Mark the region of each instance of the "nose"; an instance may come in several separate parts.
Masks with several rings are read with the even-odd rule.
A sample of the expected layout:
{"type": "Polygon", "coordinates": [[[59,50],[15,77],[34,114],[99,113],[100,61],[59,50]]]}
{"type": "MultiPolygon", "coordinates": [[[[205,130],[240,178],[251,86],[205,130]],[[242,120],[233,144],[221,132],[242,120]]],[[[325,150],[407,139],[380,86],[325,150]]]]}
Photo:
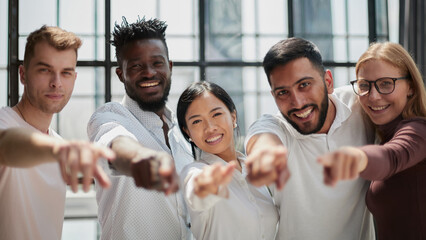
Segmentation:
{"type": "Polygon", "coordinates": [[[373,87],[372,85],[368,94],[368,96],[369,100],[373,100],[380,99],[381,95],[377,90],[375,86],[373,84],[373,87]]]}
{"type": "Polygon", "coordinates": [[[145,66],[142,72],[143,77],[150,79],[154,77],[156,75],[156,71],[154,67],[152,66],[146,65],[148,66],[145,66]]]}
{"type": "Polygon", "coordinates": [[[52,88],[58,88],[62,87],[62,82],[61,77],[59,72],[52,72],[50,81],[49,86],[52,88]]]}
{"type": "Polygon", "coordinates": [[[297,92],[292,92],[291,94],[290,101],[292,108],[301,109],[304,105],[305,100],[303,94],[301,94],[297,92]]]}
{"type": "Polygon", "coordinates": [[[205,131],[208,132],[212,132],[216,130],[217,128],[217,127],[216,123],[212,120],[206,120],[205,123],[205,131]]]}

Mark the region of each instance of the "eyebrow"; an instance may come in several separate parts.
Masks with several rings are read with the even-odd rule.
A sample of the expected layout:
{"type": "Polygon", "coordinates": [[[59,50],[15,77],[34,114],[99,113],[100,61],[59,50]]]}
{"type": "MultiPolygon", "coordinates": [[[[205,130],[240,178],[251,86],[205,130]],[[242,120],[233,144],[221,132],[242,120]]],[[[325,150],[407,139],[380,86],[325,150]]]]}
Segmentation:
{"type": "MultiPolygon", "coordinates": [[[[53,68],[54,67],[49,64],[44,62],[39,62],[35,65],[38,66],[44,66],[49,68],[53,68]]],[[[73,67],[66,67],[68,68],[64,68],[63,70],[68,71],[75,71],[75,68],[73,67]]]]}
{"type": "MultiPolygon", "coordinates": [[[[297,81],[293,84],[291,85],[293,86],[298,84],[303,81],[307,79],[313,79],[313,77],[305,76],[307,77],[303,77],[297,81]]],[[[287,89],[285,88],[290,88],[290,86],[280,86],[275,88],[274,87],[273,92],[274,92],[278,90],[287,89]]]]}
{"type": "MultiPolygon", "coordinates": [[[[222,109],[222,107],[215,107],[217,108],[213,108],[209,113],[211,113],[218,110],[222,109]]],[[[188,121],[192,119],[193,118],[199,117],[201,115],[193,115],[187,119],[188,121]]]]}

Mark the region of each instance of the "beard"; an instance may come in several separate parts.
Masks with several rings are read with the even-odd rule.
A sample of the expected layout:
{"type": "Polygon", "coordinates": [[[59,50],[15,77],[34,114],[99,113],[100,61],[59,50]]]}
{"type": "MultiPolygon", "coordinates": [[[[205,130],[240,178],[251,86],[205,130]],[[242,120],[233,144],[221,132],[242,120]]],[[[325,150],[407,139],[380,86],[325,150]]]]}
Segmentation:
{"type": "Polygon", "coordinates": [[[138,96],[133,88],[128,86],[125,83],[125,89],[128,96],[135,101],[136,101],[139,106],[142,110],[147,111],[156,112],[164,108],[168,99],[169,94],[171,86],[171,80],[169,77],[169,79],[165,81],[165,88],[161,97],[162,98],[154,99],[150,99],[149,97],[145,98],[142,98],[138,96]]]}
{"type": "MultiPolygon", "coordinates": [[[[284,118],[300,133],[304,135],[315,133],[321,130],[325,122],[327,115],[328,108],[329,104],[327,90],[325,84],[324,87],[324,94],[320,107],[316,104],[309,104],[305,105],[300,109],[293,109],[289,111],[287,116],[282,113],[281,113],[284,118]],[[319,111],[319,118],[317,123],[315,127],[311,130],[304,130],[300,128],[297,124],[288,117],[291,113],[313,106],[313,110],[318,109],[319,111]]],[[[306,127],[309,129],[309,126],[306,127]]],[[[310,125],[308,122],[307,125],[309,124],[310,125]]]]}

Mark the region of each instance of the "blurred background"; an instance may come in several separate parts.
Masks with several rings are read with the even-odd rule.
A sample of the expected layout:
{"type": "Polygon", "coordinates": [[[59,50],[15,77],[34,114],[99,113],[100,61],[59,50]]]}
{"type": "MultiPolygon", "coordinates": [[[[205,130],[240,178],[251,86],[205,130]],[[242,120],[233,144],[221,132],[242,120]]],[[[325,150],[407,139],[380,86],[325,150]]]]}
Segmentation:
{"type": "MultiPolygon", "coordinates": [[[[52,127],[66,139],[87,139],[86,128],[88,120],[97,107],[109,101],[121,101],[125,89],[115,74],[116,63],[115,48],[108,45],[115,22],[120,24],[124,15],[130,24],[139,18],[158,18],[167,22],[166,38],[171,59],[174,63],[169,104],[174,111],[179,95],[191,82],[206,80],[217,83],[228,91],[237,105],[242,139],[250,124],[264,113],[273,113],[277,111],[265,74],[261,66],[263,58],[269,48],[278,41],[293,36],[306,38],[317,44],[322,53],[326,67],[332,70],[335,87],[346,85],[355,78],[354,67],[359,56],[375,41],[390,41],[400,43],[412,54],[423,74],[425,69],[425,2],[420,0],[208,0],[0,0],[0,106],[13,106],[19,100],[23,89],[19,82],[18,67],[23,58],[27,35],[44,24],[57,26],[73,32],[82,38],[84,44],[79,51],[77,71],[78,75],[72,98],[63,111],[55,116],[52,127]]],[[[97,210],[94,192],[72,194],[68,190],[63,239],[99,239],[99,230],[97,219],[97,210]]]]}

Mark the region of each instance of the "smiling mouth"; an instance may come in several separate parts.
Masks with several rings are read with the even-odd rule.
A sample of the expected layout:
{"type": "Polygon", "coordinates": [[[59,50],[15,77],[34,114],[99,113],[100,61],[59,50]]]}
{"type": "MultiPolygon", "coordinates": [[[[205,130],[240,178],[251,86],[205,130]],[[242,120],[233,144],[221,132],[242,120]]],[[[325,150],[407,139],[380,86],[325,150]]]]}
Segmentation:
{"type": "Polygon", "coordinates": [[[143,82],[139,83],[139,86],[143,88],[146,88],[158,86],[160,83],[159,81],[154,81],[156,82],[143,82]]]}
{"type": "Polygon", "coordinates": [[[389,107],[391,105],[386,105],[384,106],[378,106],[372,107],[374,106],[369,106],[370,109],[374,111],[380,111],[385,109],[389,107]]]}
{"type": "Polygon", "coordinates": [[[296,117],[301,118],[305,118],[309,116],[309,114],[311,114],[313,110],[312,106],[311,108],[310,108],[303,112],[299,113],[294,113],[296,117]]]}
{"type": "Polygon", "coordinates": [[[207,143],[212,143],[217,141],[223,137],[223,134],[219,135],[216,136],[205,140],[207,143]]]}

